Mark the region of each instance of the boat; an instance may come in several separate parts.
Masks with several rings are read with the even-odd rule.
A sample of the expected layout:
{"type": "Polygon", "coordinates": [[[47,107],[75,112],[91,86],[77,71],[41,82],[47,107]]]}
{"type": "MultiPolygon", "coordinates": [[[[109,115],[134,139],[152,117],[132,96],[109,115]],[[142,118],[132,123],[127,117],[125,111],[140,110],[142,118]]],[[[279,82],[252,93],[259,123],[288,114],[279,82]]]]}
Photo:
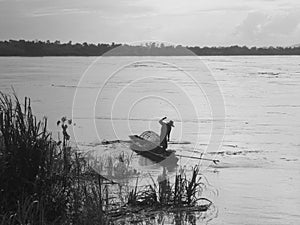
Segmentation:
{"type": "Polygon", "coordinates": [[[171,164],[177,163],[178,159],[175,154],[176,150],[166,150],[162,148],[159,144],[160,143],[160,139],[158,135],[155,132],[151,131],[146,131],[139,135],[130,135],[129,137],[131,140],[130,148],[139,155],[149,159],[154,162],[159,163],[164,162],[162,163],[166,164],[173,163],[171,164]]]}

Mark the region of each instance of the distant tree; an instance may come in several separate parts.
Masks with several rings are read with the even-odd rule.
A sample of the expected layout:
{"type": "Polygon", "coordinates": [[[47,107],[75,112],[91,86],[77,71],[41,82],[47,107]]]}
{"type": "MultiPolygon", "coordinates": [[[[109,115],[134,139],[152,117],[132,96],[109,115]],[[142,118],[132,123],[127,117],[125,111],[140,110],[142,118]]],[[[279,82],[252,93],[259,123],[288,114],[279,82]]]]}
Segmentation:
{"type": "Polygon", "coordinates": [[[184,47],[180,45],[175,46],[162,44],[158,45],[157,43],[153,42],[146,43],[145,45],[133,46],[125,44],[117,44],[113,41],[111,44],[99,43],[97,45],[93,44],[89,44],[86,42],[73,44],[72,41],[62,44],[57,40],[51,43],[48,39],[46,42],[40,41],[12,40],[0,41],[0,56],[100,56],[108,52],[113,49],[119,47],[118,51],[112,51],[108,54],[123,55],[144,55],[157,56],[184,55],[191,55],[192,53],[196,55],[271,55],[300,55],[300,47],[267,47],[261,48],[253,47],[249,48],[246,46],[237,46],[237,45],[226,47],[201,47],[197,46],[191,47],[184,47]]]}

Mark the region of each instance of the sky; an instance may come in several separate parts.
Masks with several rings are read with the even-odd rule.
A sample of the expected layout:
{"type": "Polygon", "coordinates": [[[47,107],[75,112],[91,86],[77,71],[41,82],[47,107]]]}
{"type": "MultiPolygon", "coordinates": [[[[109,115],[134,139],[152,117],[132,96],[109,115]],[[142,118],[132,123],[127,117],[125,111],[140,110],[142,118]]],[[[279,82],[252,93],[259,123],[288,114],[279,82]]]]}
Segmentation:
{"type": "Polygon", "coordinates": [[[0,0],[0,40],[16,39],[37,40],[59,40],[63,42],[71,41],[76,42],[103,43],[130,43],[148,41],[160,41],[191,46],[221,46],[236,45],[259,46],[289,46],[300,43],[300,0],[294,0],[0,0]]]}

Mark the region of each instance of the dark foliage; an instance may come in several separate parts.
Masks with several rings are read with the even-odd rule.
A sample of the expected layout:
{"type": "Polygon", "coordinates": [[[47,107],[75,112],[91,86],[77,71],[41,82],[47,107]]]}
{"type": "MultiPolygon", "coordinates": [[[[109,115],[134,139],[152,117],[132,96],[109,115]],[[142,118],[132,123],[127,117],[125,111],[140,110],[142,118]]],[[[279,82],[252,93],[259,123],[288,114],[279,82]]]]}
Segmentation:
{"type": "Polygon", "coordinates": [[[107,44],[97,44],[99,45],[85,43],[81,44],[77,43],[73,45],[71,42],[67,43],[61,43],[58,41],[53,42],[47,41],[46,42],[40,41],[11,40],[7,41],[0,41],[0,56],[97,56],[102,55],[106,52],[118,46],[113,43],[111,45],[107,44]]]}
{"type": "Polygon", "coordinates": [[[133,46],[125,44],[99,44],[77,43],[73,44],[70,40],[68,43],[62,43],[59,41],[52,42],[48,41],[36,41],[14,40],[7,41],[0,41],[0,56],[99,56],[103,55],[124,56],[174,56],[197,55],[202,56],[225,55],[300,55],[300,47],[254,47],[240,46],[218,47],[200,47],[196,46],[192,47],[188,46],[184,47],[180,45],[174,46],[167,46],[163,44],[157,44],[153,42],[138,46],[133,46]]]}
{"type": "Polygon", "coordinates": [[[70,184],[69,177],[63,174],[63,164],[60,158],[61,152],[47,131],[47,119],[45,118],[41,121],[37,121],[36,117],[32,114],[30,99],[26,98],[23,107],[15,95],[12,99],[10,96],[0,93],[0,136],[1,138],[0,151],[0,212],[13,212],[20,209],[20,205],[29,205],[33,202],[37,202],[38,205],[43,204],[43,207],[39,207],[39,210],[48,209],[41,212],[47,220],[53,222],[60,218],[64,217],[67,209],[66,205],[68,201],[70,188],[68,189],[70,184]]]}
{"type": "Polygon", "coordinates": [[[71,126],[72,122],[64,117],[60,122],[62,125],[63,141],[55,142],[47,131],[47,120],[45,117],[42,121],[38,121],[32,112],[30,99],[26,98],[24,104],[21,104],[16,96],[12,97],[0,92],[0,224],[6,225],[25,224],[96,224],[104,222],[102,212],[101,180],[87,164],[83,156],[79,153],[71,149],[68,141],[70,138],[67,132],[67,125],[71,126]]]}
{"type": "Polygon", "coordinates": [[[205,56],[222,55],[300,55],[300,47],[252,47],[250,48],[246,46],[240,46],[234,45],[236,46],[222,47],[188,47],[188,49],[195,53],[197,55],[205,56]]]}

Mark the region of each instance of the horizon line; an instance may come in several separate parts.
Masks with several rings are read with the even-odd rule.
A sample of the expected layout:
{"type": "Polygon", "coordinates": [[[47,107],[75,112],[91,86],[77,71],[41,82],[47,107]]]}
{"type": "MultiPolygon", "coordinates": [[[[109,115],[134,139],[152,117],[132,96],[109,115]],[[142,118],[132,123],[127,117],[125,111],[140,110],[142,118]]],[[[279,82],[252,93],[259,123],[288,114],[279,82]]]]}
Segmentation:
{"type": "MultiPolygon", "coordinates": [[[[259,48],[295,48],[300,47],[300,44],[292,44],[288,46],[278,45],[260,45],[262,46],[254,45],[239,44],[223,45],[187,45],[176,43],[169,43],[165,41],[154,41],[148,40],[150,41],[140,42],[140,43],[135,45],[135,44],[124,42],[117,42],[113,41],[109,42],[86,42],[88,41],[76,42],[71,40],[67,41],[56,40],[52,40],[46,39],[48,40],[38,39],[1,39],[0,42],[5,42],[16,41],[20,42],[21,41],[38,43],[39,42],[48,43],[46,42],[53,43],[57,42],[57,44],[70,44],[74,45],[79,44],[84,45],[82,44],[95,45],[102,44],[107,45],[138,46],[143,46],[143,44],[155,43],[156,44],[167,44],[164,46],[180,46],[188,48],[193,47],[197,47],[204,48],[202,47],[215,48],[219,48],[236,47],[259,48]]],[[[132,42],[135,43],[139,43],[137,42],[132,42]]]]}

